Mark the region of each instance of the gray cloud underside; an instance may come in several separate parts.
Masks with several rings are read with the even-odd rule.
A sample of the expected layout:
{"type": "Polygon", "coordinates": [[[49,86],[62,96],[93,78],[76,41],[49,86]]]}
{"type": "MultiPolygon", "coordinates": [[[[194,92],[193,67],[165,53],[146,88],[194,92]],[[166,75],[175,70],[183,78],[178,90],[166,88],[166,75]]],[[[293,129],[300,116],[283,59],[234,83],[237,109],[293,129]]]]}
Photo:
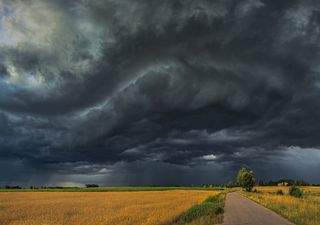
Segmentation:
{"type": "MultiPolygon", "coordinates": [[[[290,172],[302,177],[311,169],[316,171],[320,166],[311,163],[310,159],[320,159],[319,115],[320,111],[319,52],[319,40],[320,6],[317,1],[278,1],[274,0],[210,1],[200,0],[196,1],[114,0],[76,1],[5,0],[0,3],[0,159],[6,167],[13,164],[17,168],[8,176],[2,176],[2,183],[22,180],[27,183],[37,179],[49,183],[72,179],[80,182],[97,181],[108,184],[171,183],[205,182],[213,179],[219,182],[232,177],[232,172],[244,164],[256,169],[261,177],[270,178],[275,166],[280,175],[290,176],[290,172]],[[171,177],[166,179],[158,175],[162,171],[171,171],[171,177]],[[297,174],[295,164],[300,164],[302,172],[297,174]],[[204,174],[202,178],[197,178],[198,171],[204,174]],[[216,171],[214,176],[210,179],[210,171],[216,171]],[[43,177],[53,177],[48,180],[43,177]]],[[[306,179],[320,181],[314,174],[309,174],[306,179]]]]}

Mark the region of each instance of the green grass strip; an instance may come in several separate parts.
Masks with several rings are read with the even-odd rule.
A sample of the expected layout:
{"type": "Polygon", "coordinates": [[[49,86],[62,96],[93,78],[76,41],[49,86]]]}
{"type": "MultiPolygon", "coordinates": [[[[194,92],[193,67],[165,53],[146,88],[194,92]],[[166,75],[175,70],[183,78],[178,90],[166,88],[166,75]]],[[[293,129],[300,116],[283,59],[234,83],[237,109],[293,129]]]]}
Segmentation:
{"type": "Polygon", "coordinates": [[[223,213],[223,209],[225,202],[226,192],[225,194],[224,192],[217,195],[208,197],[206,200],[199,204],[195,205],[188,210],[180,216],[180,218],[172,225],[179,225],[196,224],[203,225],[212,224],[215,222],[222,222],[220,216],[218,220],[218,216],[222,214],[223,213]]]}
{"type": "Polygon", "coordinates": [[[146,187],[109,187],[87,188],[57,188],[35,189],[0,189],[0,192],[129,192],[150,191],[160,191],[179,190],[201,190],[205,191],[220,190],[224,190],[224,188],[218,187],[210,187],[206,188],[200,187],[150,187],[144,186],[146,187]]]}

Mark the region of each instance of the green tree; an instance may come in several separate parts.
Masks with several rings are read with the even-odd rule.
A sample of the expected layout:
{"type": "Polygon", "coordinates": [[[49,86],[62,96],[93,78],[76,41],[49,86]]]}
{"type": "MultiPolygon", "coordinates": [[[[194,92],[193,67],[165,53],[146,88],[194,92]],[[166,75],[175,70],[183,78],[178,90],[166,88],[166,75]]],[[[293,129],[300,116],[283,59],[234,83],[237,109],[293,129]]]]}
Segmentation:
{"type": "Polygon", "coordinates": [[[253,171],[250,171],[245,168],[242,168],[238,173],[237,180],[238,184],[247,191],[250,192],[253,188],[255,186],[255,182],[256,182],[255,176],[253,171]]]}

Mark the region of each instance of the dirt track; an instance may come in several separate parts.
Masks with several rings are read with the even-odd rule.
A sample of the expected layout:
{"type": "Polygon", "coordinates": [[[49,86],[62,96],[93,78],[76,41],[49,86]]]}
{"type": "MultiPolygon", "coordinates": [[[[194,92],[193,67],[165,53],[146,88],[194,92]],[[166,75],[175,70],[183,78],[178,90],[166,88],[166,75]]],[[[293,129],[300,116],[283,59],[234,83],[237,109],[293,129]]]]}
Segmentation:
{"type": "Polygon", "coordinates": [[[234,192],[227,195],[225,209],[224,217],[224,221],[223,225],[294,225],[294,224],[283,218],[274,212],[264,207],[259,205],[236,192],[234,192]]]}

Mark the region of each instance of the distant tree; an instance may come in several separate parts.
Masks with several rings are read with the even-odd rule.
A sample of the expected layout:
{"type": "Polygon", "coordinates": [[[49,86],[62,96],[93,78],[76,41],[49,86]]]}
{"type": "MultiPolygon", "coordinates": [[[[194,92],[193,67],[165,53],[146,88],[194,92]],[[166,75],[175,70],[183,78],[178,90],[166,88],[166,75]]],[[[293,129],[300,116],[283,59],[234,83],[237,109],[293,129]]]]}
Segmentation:
{"type": "Polygon", "coordinates": [[[265,184],[263,180],[260,180],[259,182],[259,186],[265,186],[265,184]]]}
{"type": "Polygon", "coordinates": [[[226,185],[227,188],[230,188],[239,187],[239,184],[237,182],[229,181],[226,185]]]}
{"type": "Polygon", "coordinates": [[[281,179],[274,181],[271,180],[264,182],[260,180],[259,182],[259,186],[294,186],[292,185],[301,186],[307,186],[311,185],[307,182],[303,180],[298,180],[296,181],[292,179],[287,179],[287,178],[285,179],[281,179]]]}
{"type": "Polygon", "coordinates": [[[95,188],[100,186],[96,184],[95,184],[86,184],[85,186],[88,188],[95,188]]]}
{"type": "Polygon", "coordinates": [[[303,180],[297,180],[295,183],[296,186],[308,186],[311,185],[307,182],[303,180]]]}
{"type": "Polygon", "coordinates": [[[269,180],[269,181],[264,182],[264,186],[278,186],[278,182],[276,181],[269,180]]]}
{"type": "Polygon", "coordinates": [[[247,191],[249,192],[252,191],[252,190],[254,186],[256,181],[255,176],[253,171],[250,171],[245,168],[242,168],[238,173],[237,180],[238,184],[247,191]]]}
{"type": "Polygon", "coordinates": [[[6,185],[5,188],[8,189],[22,189],[22,187],[18,186],[14,186],[6,185]]]}

